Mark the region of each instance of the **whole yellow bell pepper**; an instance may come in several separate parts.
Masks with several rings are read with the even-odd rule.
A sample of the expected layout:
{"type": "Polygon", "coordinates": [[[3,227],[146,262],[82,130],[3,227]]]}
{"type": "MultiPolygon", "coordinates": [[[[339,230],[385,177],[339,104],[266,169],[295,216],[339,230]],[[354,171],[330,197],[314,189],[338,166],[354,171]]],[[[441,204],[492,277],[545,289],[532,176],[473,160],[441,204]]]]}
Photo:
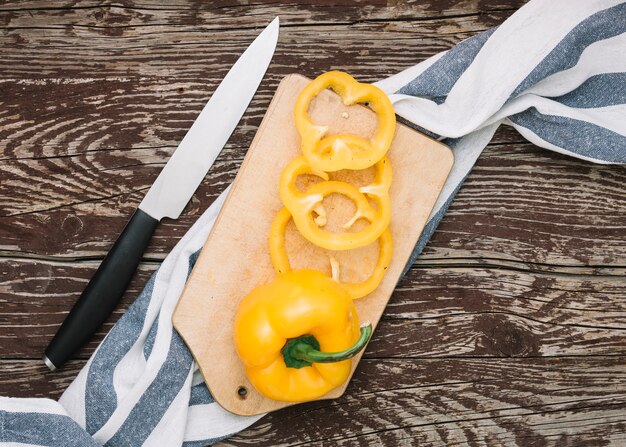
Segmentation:
{"type": "Polygon", "coordinates": [[[358,316],[350,295],[338,284],[323,273],[311,270],[297,270],[278,276],[273,282],[256,287],[239,304],[234,326],[234,341],[239,356],[244,364],[247,376],[254,387],[261,393],[271,399],[290,402],[300,402],[318,398],[344,383],[350,374],[351,364],[349,360],[363,349],[371,337],[372,329],[371,323],[359,328],[358,316]]]}

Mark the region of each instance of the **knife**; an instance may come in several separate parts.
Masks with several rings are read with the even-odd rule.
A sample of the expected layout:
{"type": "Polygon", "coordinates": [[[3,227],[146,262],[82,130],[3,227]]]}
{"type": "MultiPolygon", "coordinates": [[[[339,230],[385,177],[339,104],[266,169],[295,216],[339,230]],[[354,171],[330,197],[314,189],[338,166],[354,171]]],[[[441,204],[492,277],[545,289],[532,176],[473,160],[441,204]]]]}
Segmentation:
{"type": "Polygon", "coordinates": [[[277,16],[252,43],[240,57],[219,85],[153,184],[117,240],[110,250],[47,348],[43,357],[44,363],[53,371],[65,363],[80,347],[84,345],[112,312],[124,293],[160,220],[165,217],[177,219],[219,154],[237,125],[258,87],[268,67],[276,46],[279,32],[279,20],[277,16]]]}

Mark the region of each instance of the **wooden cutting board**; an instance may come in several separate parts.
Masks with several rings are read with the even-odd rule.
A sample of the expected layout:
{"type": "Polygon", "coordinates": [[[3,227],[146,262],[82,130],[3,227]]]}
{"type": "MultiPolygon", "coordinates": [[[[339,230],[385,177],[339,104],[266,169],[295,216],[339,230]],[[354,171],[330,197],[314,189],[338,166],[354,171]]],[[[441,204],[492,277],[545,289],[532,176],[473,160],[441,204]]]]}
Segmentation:
{"type": "MultiPolygon", "coordinates": [[[[279,176],[286,164],[301,153],[299,149],[300,139],[293,121],[293,106],[299,93],[309,80],[301,75],[288,75],[280,84],[245,158],[228,196],[187,283],[173,317],[174,325],[189,347],[215,400],[227,410],[240,415],[256,415],[293,404],[268,399],[257,392],[247,379],[233,342],[233,322],[239,300],[257,285],[269,282],[276,277],[269,254],[268,239],[271,222],[282,207],[278,191],[279,176]]],[[[393,171],[393,182],[390,192],[392,207],[391,231],[394,243],[393,257],[384,279],[377,289],[369,295],[356,301],[356,307],[361,321],[369,321],[376,326],[408,260],[452,166],[453,156],[449,148],[399,123],[388,155],[393,171]]],[[[340,280],[348,282],[362,281],[368,276],[377,259],[378,242],[355,250],[332,253],[314,246],[299,235],[291,222],[286,231],[287,248],[293,268],[309,267],[330,273],[329,258],[330,253],[340,262],[340,280]]],[[[376,116],[372,111],[360,105],[345,107],[336,93],[325,91],[314,100],[309,111],[315,122],[330,126],[331,133],[353,133],[364,137],[372,134],[376,125],[376,116]]],[[[354,208],[350,200],[332,194],[323,202],[330,215],[327,228],[332,231],[351,216],[354,208]]],[[[346,180],[356,184],[365,184],[373,180],[373,168],[358,173],[345,171],[331,175],[331,179],[346,180]]],[[[321,399],[335,398],[343,394],[348,382],[329,393],[321,399]]],[[[298,182],[305,188],[315,180],[305,177],[298,182]]],[[[353,373],[361,356],[353,360],[353,373]]]]}

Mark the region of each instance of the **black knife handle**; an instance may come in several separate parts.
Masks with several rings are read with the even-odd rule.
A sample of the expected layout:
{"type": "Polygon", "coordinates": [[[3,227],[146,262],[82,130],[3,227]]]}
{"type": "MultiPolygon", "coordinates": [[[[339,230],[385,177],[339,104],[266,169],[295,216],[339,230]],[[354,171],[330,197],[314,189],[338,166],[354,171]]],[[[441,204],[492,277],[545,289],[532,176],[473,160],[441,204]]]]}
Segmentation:
{"type": "Polygon", "coordinates": [[[138,208],[111,249],[106,256],[58,331],[45,351],[44,362],[52,371],[60,367],[81,347],[86,343],[112,312],[118,303],[127,287],[137,267],[159,221],[138,208]]]}

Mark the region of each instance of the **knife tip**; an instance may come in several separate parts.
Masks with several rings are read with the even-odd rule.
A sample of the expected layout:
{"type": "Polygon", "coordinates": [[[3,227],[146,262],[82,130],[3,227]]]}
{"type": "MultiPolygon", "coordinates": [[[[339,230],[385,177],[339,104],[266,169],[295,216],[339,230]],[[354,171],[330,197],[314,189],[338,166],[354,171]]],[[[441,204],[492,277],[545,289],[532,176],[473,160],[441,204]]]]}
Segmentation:
{"type": "Polygon", "coordinates": [[[280,17],[278,16],[276,16],[269,25],[268,28],[279,28],[280,24],[280,17]]]}

